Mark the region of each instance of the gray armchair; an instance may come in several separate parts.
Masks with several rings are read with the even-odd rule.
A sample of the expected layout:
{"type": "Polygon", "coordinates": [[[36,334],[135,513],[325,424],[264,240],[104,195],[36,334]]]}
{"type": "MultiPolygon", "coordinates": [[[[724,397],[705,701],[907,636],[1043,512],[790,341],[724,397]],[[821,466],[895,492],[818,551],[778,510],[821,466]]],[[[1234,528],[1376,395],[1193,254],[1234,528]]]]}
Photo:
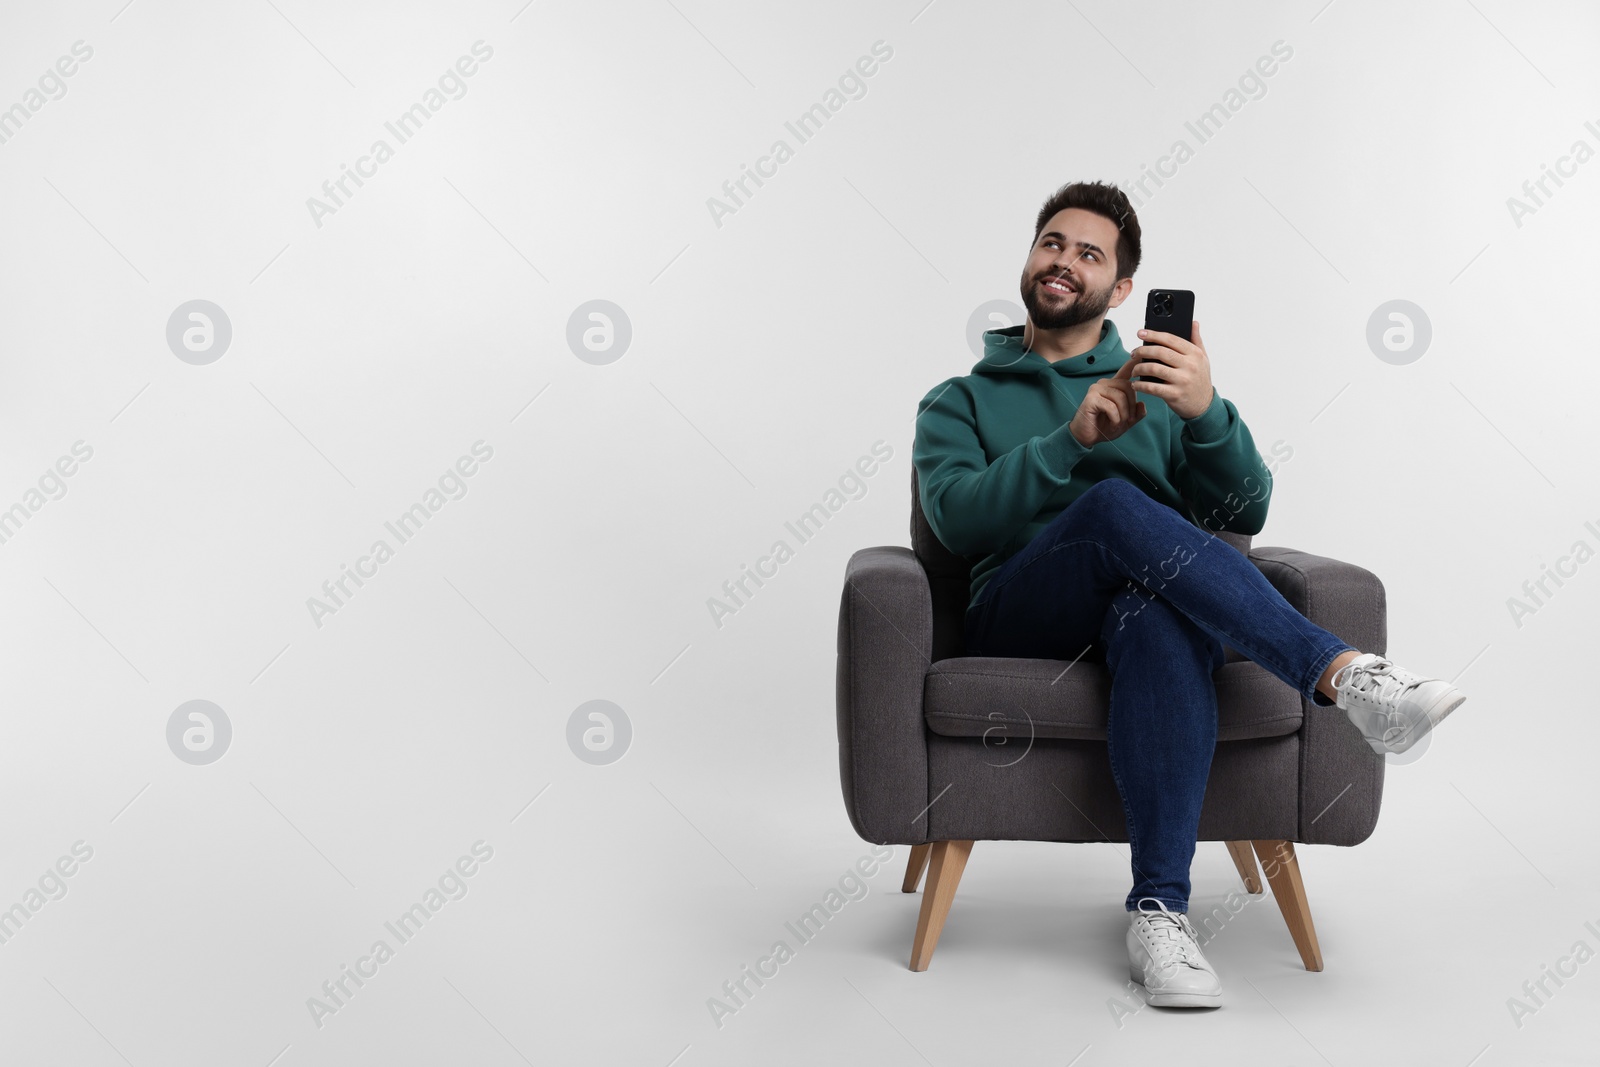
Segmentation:
{"type": "MultiPolygon", "coordinates": [[[[1105,749],[1110,680],[1097,649],[1085,654],[1070,671],[1063,660],[965,656],[963,625],[972,563],[939,544],[922,512],[913,468],[911,546],[861,548],[848,561],[839,614],[836,701],[841,781],[846,810],[857,833],[871,843],[913,845],[902,889],[914,893],[926,866],[928,874],[909,966],[919,972],[929,964],[974,840],[1126,842],[1126,822],[1105,749]]],[[[1379,815],[1385,766],[1338,708],[1315,705],[1230,647],[1216,675],[1220,728],[1199,823],[1199,841],[1225,841],[1248,892],[1259,893],[1258,856],[1306,969],[1322,970],[1322,960],[1293,844],[1357,845],[1371,835],[1379,815]]],[[[1250,536],[1222,532],[1220,537],[1248,557],[1299,612],[1364,652],[1386,652],[1386,598],[1381,580],[1359,566],[1287,548],[1252,548],[1250,536]]]]}

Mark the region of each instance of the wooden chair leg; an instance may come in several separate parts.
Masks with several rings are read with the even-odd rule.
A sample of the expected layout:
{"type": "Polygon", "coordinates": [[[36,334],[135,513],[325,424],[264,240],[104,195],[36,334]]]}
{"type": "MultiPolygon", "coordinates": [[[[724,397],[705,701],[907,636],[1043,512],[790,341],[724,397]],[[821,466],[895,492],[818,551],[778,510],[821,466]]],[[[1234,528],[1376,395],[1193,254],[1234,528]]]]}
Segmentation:
{"type": "Polygon", "coordinates": [[[1254,895],[1264,891],[1258,875],[1257,861],[1249,841],[1227,841],[1226,845],[1248,893],[1254,895]]]}
{"type": "Polygon", "coordinates": [[[912,893],[916,892],[922,873],[927,863],[933,843],[912,846],[902,886],[902,893],[912,893]]]}
{"type": "Polygon", "coordinates": [[[1252,843],[1306,969],[1310,971],[1323,971],[1323,963],[1300,871],[1291,840],[1257,840],[1252,843]]]}
{"type": "Polygon", "coordinates": [[[910,968],[914,971],[926,971],[938,941],[974,841],[970,840],[945,840],[932,843],[927,885],[924,893],[914,939],[910,968]]]}

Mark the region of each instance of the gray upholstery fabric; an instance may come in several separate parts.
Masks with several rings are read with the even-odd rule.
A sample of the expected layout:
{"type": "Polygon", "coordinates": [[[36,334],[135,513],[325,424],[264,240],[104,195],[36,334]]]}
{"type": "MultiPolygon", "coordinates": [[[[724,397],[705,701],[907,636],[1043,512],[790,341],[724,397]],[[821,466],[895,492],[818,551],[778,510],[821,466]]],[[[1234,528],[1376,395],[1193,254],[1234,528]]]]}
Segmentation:
{"type": "MultiPolygon", "coordinates": [[[[940,545],[922,513],[912,470],[911,547],[882,546],[858,550],[848,561],[839,615],[836,702],[841,781],[847,814],[860,837],[876,843],[916,844],[945,839],[1127,841],[1124,810],[1111,775],[1104,741],[1109,680],[1103,665],[1086,656],[1063,676],[1067,661],[964,656],[962,629],[972,563],[940,545]]],[[[1199,826],[1199,840],[1277,839],[1349,846],[1365,841],[1377,824],[1385,766],[1339,709],[1309,702],[1230,648],[1218,673],[1219,730],[1199,826]]],[[[1362,651],[1386,653],[1386,603],[1382,583],[1362,567],[1286,548],[1253,548],[1248,535],[1218,534],[1250,559],[1298,611],[1362,651]]]]}
{"type": "Polygon", "coordinates": [[[910,550],[896,545],[858,550],[848,562],[841,602],[836,679],[837,714],[841,775],[847,811],[859,836],[874,843],[924,843],[926,824],[916,818],[928,804],[927,728],[923,712],[923,679],[929,667],[932,636],[931,603],[927,577],[910,550]]]}
{"type": "MultiPolygon", "coordinates": [[[[1128,842],[1126,822],[1103,742],[1038,740],[1024,758],[1004,753],[1005,746],[985,746],[981,741],[931,735],[928,748],[930,779],[936,785],[928,813],[918,824],[932,820],[927,839],[1036,840],[1075,842],[1128,842]]],[[[1295,839],[1299,747],[1297,736],[1218,744],[1208,780],[1197,840],[1295,839]]]]}
{"type": "MultiPolygon", "coordinates": [[[[1381,800],[1386,762],[1363,741],[1341,709],[1302,701],[1306,721],[1302,729],[1300,797],[1301,817],[1299,842],[1355,845],[1370,835],[1376,824],[1381,800]]],[[[1387,651],[1386,596],[1382,583],[1372,572],[1352,564],[1286,548],[1255,548],[1250,556],[1277,590],[1304,616],[1364,652],[1383,654],[1387,651]]]]}
{"type": "MultiPolygon", "coordinates": [[[[1043,737],[1106,741],[1111,676],[1104,665],[1096,662],[992,657],[949,658],[935,663],[924,681],[925,719],[933,732],[950,736],[987,737],[991,739],[1043,737]]],[[[1248,660],[1226,664],[1212,675],[1218,695],[1218,741],[1278,736],[1298,732],[1304,719],[1299,695],[1262,667],[1248,660]]]]}

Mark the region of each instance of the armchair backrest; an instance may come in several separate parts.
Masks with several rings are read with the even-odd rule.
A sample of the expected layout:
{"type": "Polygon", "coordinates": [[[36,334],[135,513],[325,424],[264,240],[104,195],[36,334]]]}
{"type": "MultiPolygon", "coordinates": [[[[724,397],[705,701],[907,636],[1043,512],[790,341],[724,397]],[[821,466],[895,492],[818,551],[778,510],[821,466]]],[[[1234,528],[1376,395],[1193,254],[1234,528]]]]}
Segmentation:
{"type": "MultiPolygon", "coordinates": [[[[940,542],[927,521],[921,507],[917,471],[913,465],[911,472],[911,492],[912,500],[910,530],[912,551],[927,573],[932,599],[933,625],[933,661],[964,655],[964,627],[966,610],[971,592],[970,581],[971,571],[982,557],[963,557],[952,552],[940,542]]],[[[1252,535],[1217,530],[1217,535],[1243,554],[1249,555],[1252,535]]]]}

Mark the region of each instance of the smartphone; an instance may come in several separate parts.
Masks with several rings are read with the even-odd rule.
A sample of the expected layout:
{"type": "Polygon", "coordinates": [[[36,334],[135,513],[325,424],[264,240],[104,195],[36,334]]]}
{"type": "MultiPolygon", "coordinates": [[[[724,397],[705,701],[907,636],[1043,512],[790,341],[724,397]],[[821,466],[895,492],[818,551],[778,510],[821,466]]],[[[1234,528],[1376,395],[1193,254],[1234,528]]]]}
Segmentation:
{"type": "MultiPolygon", "coordinates": [[[[1145,330],[1167,332],[1192,341],[1192,327],[1194,304],[1194,292],[1185,290],[1151,289],[1148,294],[1144,325],[1145,330]]],[[[1148,375],[1137,375],[1132,380],[1141,381],[1161,382],[1164,380],[1148,375]]],[[[1151,342],[1141,341],[1145,345],[1151,342]]]]}

